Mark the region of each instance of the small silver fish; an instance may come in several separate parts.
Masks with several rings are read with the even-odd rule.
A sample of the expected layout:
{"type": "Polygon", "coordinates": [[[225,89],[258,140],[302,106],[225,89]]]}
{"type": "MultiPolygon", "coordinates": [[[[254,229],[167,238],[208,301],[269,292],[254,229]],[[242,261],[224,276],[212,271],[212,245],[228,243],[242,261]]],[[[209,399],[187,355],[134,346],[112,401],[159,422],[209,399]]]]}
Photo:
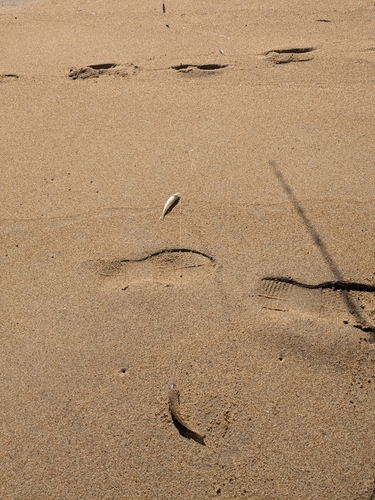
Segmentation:
{"type": "Polygon", "coordinates": [[[174,205],[175,205],[180,198],[181,197],[180,193],[176,193],[174,194],[168,198],[167,202],[166,202],[161,215],[160,220],[164,219],[164,218],[167,213],[172,207],[174,205]]]}

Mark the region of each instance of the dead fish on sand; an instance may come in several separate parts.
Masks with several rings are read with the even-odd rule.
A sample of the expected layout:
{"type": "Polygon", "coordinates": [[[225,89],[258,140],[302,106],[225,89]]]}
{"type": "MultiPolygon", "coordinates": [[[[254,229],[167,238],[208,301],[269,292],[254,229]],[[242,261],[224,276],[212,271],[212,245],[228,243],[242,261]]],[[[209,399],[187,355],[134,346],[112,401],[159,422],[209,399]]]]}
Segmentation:
{"type": "Polygon", "coordinates": [[[167,202],[166,202],[161,215],[160,220],[164,219],[165,215],[170,211],[173,206],[177,203],[181,196],[180,193],[175,193],[168,198],[167,202]]]}
{"type": "Polygon", "coordinates": [[[169,408],[174,422],[180,430],[181,434],[188,438],[192,439],[201,444],[205,445],[204,441],[205,435],[202,435],[191,428],[189,424],[186,423],[185,419],[181,416],[180,409],[179,392],[176,387],[175,383],[171,383],[169,391],[169,408]]]}

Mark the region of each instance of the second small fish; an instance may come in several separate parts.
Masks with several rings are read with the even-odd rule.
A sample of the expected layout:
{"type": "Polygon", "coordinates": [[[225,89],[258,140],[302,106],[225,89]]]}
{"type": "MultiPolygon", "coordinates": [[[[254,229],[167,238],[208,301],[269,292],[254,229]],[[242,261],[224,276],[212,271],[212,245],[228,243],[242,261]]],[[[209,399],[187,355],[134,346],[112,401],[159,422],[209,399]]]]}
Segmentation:
{"type": "Polygon", "coordinates": [[[169,408],[174,421],[176,421],[185,431],[186,437],[190,438],[194,440],[200,444],[205,445],[204,439],[205,435],[200,434],[190,427],[190,426],[181,415],[180,408],[179,392],[176,387],[176,384],[172,383],[170,386],[168,398],[169,400],[169,408]]]}
{"type": "Polygon", "coordinates": [[[169,197],[163,209],[160,219],[162,220],[170,209],[176,204],[181,197],[180,193],[175,193],[169,197]]]}

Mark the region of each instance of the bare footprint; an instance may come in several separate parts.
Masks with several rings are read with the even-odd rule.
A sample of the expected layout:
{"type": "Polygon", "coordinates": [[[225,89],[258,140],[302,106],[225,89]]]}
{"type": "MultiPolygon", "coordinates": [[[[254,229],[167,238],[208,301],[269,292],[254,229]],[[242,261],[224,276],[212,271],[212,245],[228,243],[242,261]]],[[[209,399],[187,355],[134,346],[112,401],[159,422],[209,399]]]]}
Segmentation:
{"type": "Polygon", "coordinates": [[[324,318],[331,318],[367,330],[373,331],[375,323],[375,286],[361,283],[332,281],[322,283],[314,285],[302,283],[289,278],[277,277],[267,277],[262,279],[258,295],[263,308],[276,311],[291,311],[295,310],[309,313],[324,318]]]}
{"type": "Polygon", "coordinates": [[[68,75],[72,80],[81,79],[97,78],[102,75],[106,75],[118,77],[124,77],[134,75],[139,69],[139,67],[131,63],[124,64],[110,63],[104,63],[98,64],[89,65],[85,67],[77,68],[71,68],[68,75]]]}
{"type": "Polygon", "coordinates": [[[175,70],[180,73],[189,75],[190,76],[198,76],[211,75],[216,73],[220,73],[222,69],[226,68],[229,65],[216,64],[213,63],[209,64],[203,64],[199,65],[195,64],[181,64],[176,66],[172,66],[171,69],[175,70]]]}
{"type": "Polygon", "coordinates": [[[6,82],[13,81],[19,78],[20,77],[16,74],[0,74],[0,82],[6,82]]]}
{"type": "Polygon", "coordinates": [[[312,52],[317,49],[314,47],[298,47],[296,48],[276,49],[267,51],[261,55],[268,57],[267,58],[274,64],[286,64],[292,62],[303,62],[308,61],[313,59],[312,52]]]}
{"type": "Polygon", "coordinates": [[[93,270],[103,287],[109,289],[127,289],[130,285],[145,282],[151,282],[161,284],[165,286],[171,286],[183,284],[204,278],[213,273],[215,269],[215,262],[213,258],[203,253],[189,249],[165,249],[138,259],[119,259],[107,261],[103,260],[91,261],[86,264],[93,270]]]}

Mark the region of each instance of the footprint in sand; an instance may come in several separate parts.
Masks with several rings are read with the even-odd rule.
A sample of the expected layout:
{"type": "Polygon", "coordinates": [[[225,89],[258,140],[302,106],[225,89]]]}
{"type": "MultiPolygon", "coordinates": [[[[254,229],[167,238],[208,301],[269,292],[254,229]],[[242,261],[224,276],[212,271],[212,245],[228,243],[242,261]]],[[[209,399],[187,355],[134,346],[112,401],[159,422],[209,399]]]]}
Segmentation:
{"type": "Polygon", "coordinates": [[[107,289],[127,289],[130,285],[148,282],[156,283],[166,286],[182,285],[197,280],[205,278],[214,272],[215,268],[215,262],[213,258],[203,253],[189,249],[165,249],[138,259],[117,259],[107,261],[103,260],[91,261],[87,263],[90,269],[94,272],[102,286],[107,289]]]}
{"type": "Polygon", "coordinates": [[[215,74],[221,71],[217,71],[225,68],[229,65],[214,64],[204,64],[200,65],[192,64],[182,64],[175,66],[173,66],[170,68],[182,74],[186,74],[190,76],[202,76],[215,74]]]}
{"type": "Polygon", "coordinates": [[[317,49],[314,47],[296,47],[298,48],[275,49],[264,52],[262,55],[267,57],[273,64],[286,64],[292,62],[303,62],[308,61],[313,59],[312,52],[317,49]]]}
{"type": "Polygon", "coordinates": [[[68,77],[72,79],[72,80],[81,79],[97,78],[102,75],[106,75],[118,77],[124,77],[134,75],[139,69],[139,67],[131,63],[124,64],[110,63],[103,63],[101,64],[97,64],[89,65],[85,67],[77,68],[71,68],[68,77]]]}
{"type": "Polygon", "coordinates": [[[323,317],[334,319],[367,330],[373,331],[375,323],[375,286],[361,283],[338,281],[330,281],[314,285],[302,283],[289,278],[279,277],[267,277],[262,279],[257,295],[263,308],[275,311],[300,311],[323,317]]]}
{"type": "Polygon", "coordinates": [[[15,74],[0,74],[0,82],[8,82],[13,81],[19,78],[19,76],[15,74]]]}

